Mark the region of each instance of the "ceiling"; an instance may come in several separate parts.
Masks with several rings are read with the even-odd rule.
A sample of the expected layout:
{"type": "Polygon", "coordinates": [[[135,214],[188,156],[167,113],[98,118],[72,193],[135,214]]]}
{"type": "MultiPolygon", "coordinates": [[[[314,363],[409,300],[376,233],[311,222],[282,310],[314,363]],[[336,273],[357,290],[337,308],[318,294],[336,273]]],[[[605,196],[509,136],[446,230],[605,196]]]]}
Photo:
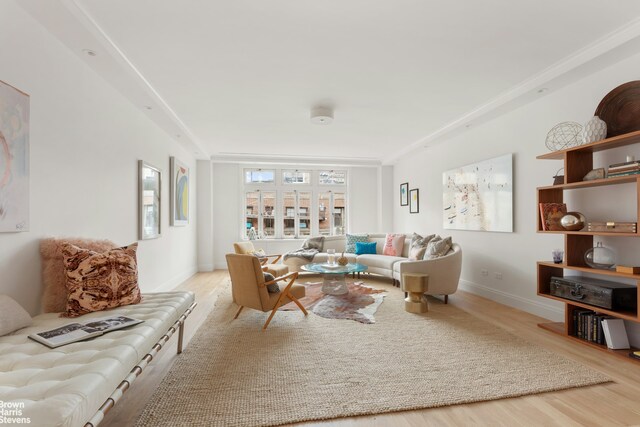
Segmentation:
{"type": "Polygon", "coordinates": [[[192,142],[199,155],[298,156],[384,162],[437,136],[454,124],[461,126],[478,111],[503,97],[506,101],[539,89],[545,71],[559,68],[547,81],[560,75],[559,64],[600,43],[606,52],[604,41],[622,27],[638,23],[640,3],[634,0],[540,0],[536,1],[488,0],[483,1],[389,0],[265,0],[261,1],[149,0],[28,0],[25,9],[80,56],[83,49],[94,49],[99,56],[83,58],[144,110],[144,105],[153,106],[168,132],[192,142]],[[335,120],[330,126],[311,125],[308,114],[314,105],[328,105],[335,109],[335,120]]]}

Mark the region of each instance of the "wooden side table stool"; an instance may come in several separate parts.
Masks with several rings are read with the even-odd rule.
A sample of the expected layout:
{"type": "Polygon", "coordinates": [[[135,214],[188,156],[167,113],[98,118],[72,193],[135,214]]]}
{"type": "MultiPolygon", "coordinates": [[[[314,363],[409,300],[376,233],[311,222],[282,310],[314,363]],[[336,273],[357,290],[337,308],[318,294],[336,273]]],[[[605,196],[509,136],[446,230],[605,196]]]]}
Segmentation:
{"type": "Polygon", "coordinates": [[[412,313],[423,313],[428,312],[428,303],[424,293],[428,291],[428,283],[429,277],[427,274],[411,273],[405,273],[402,277],[402,287],[403,291],[408,292],[408,296],[405,299],[405,311],[412,313]]]}

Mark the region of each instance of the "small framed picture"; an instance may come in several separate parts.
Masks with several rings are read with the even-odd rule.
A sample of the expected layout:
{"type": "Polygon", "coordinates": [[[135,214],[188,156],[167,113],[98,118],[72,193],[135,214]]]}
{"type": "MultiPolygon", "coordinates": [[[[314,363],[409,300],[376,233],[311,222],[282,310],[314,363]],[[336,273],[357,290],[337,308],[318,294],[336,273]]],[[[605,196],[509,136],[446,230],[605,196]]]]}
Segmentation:
{"type": "Polygon", "coordinates": [[[404,183],[400,185],[400,205],[402,206],[406,206],[409,204],[408,193],[408,183],[404,183]]]}
{"type": "Polygon", "coordinates": [[[159,238],[161,233],[161,170],[141,160],[139,160],[139,240],[159,238]]]}
{"type": "Polygon", "coordinates": [[[409,196],[410,202],[410,213],[419,213],[419,189],[411,189],[410,192],[409,196]]]}

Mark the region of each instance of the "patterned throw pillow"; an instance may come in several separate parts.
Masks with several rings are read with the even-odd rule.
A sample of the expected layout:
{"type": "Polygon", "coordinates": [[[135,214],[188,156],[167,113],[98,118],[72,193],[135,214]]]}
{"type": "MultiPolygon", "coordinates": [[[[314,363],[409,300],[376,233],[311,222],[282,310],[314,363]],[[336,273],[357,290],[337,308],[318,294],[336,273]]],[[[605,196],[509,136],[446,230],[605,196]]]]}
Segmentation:
{"type": "Polygon", "coordinates": [[[368,243],[360,242],[356,242],[356,249],[355,254],[357,255],[372,254],[376,255],[376,242],[366,242],[368,243]]]}
{"type": "Polygon", "coordinates": [[[67,243],[62,245],[63,256],[67,279],[68,298],[66,312],[61,315],[65,317],[76,317],[88,313],[115,307],[139,303],[141,299],[141,294],[138,285],[138,276],[136,254],[137,242],[126,247],[116,248],[100,253],[80,248],[67,243]]]}
{"type": "MultiPolygon", "coordinates": [[[[270,293],[276,293],[280,292],[280,289],[277,282],[274,283],[266,285],[267,291],[270,293]]],[[[275,279],[275,277],[272,273],[264,272],[264,279],[266,283],[275,279]]]]}
{"type": "Polygon", "coordinates": [[[452,246],[452,238],[448,237],[443,239],[439,236],[435,236],[429,243],[426,250],[424,257],[425,260],[429,259],[433,259],[441,257],[448,253],[452,246]]]}
{"type": "Polygon", "coordinates": [[[355,247],[356,242],[361,242],[365,243],[369,241],[369,238],[368,234],[346,234],[346,239],[345,252],[351,253],[355,253],[356,248],[355,247]]]}
{"type": "Polygon", "coordinates": [[[405,235],[401,234],[387,234],[386,236],[384,249],[383,250],[384,255],[394,256],[401,257],[403,248],[404,245],[405,235]]]}
{"type": "Polygon", "coordinates": [[[423,259],[428,244],[435,236],[435,234],[423,237],[418,234],[414,232],[412,236],[410,245],[409,254],[409,260],[415,261],[423,259]]]}

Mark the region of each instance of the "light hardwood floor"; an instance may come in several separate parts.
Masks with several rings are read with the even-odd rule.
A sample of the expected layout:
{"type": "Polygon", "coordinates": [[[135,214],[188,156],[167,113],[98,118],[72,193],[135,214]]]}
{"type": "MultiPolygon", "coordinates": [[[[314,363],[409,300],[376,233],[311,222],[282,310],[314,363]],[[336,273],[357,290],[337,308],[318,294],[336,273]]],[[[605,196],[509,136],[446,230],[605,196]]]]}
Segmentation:
{"type": "MultiPolygon", "coordinates": [[[[448,299],[450,303],[482,319],[496,324],[512,333],[607,375],[614,381],[606,384],[515,398],[437,408],[297,424],[304,426],[342,427],[389,426],[466,426],[470,425],[505,426],[640,426],[640,363],[606,355],[599,351],[568,340],[537,327],[538,323],[546,320],[529,314],[465,292],[459,291],[448,299]]],[[[162,379],[178,356],[175,352],[176,334],[124,397],[108,415],[101,426],[116,427],[131,426],[162,379]]],[[[205,320],[218,295],[219,290],[228,282],[228,272],[220,270],[212,273],[199,273],[182,284],[179,289],[194,291],[199,305],[187,321],[185,336],[186,346],[197,329],[205,320]]],[[[190,425],[186,419],[184,426],[190,425]]]]}

